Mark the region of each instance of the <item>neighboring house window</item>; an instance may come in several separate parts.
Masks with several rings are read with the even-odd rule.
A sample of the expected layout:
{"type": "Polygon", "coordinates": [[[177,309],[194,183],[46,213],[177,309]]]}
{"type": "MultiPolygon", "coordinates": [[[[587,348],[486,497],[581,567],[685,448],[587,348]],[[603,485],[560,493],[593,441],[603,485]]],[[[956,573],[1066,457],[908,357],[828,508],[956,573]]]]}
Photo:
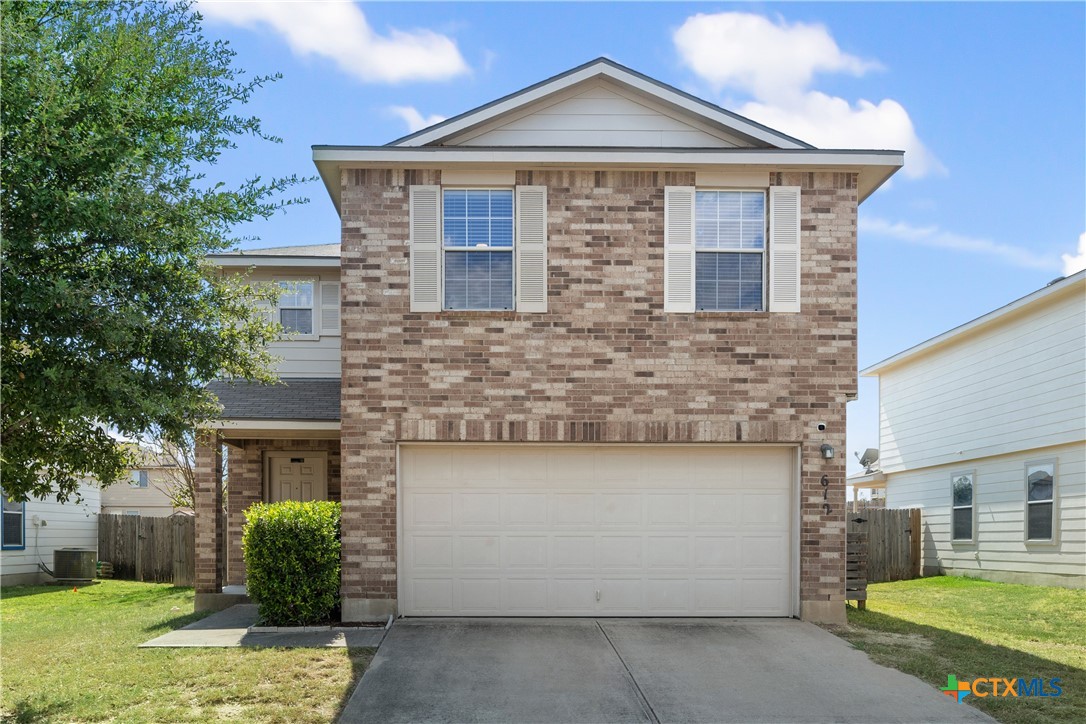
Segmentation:
{"type": "Polygon", "coordinates": [[[761,191],[706,191],[698,190],[695,197],[695,309],[700,310],[727,311],[760,311],[765,309],[764,297],[766,220],[766,194],[761,191]]]}
{"type": "Polygon", "coordinates": [[[450,310],[510,310],[514,308],[514,264],[513,189],[444,189],[442,208],[442,246],[444,277],[444,308],[450,310]]]}
{"type": "Polygon", "coordinates": [[[952,540],[959,541],[972,541],[974,536],[974,518],[973,514],[974,504],[974,473],[957,474],[952,477],[952,540]]]}
{"type": "Polygon", "coordinates": [[[133,470],[131,474],[130,486],[134,488],[147,488],[149,481],[148,472],[145,470],[133,470]]]}
{"type": "Polygon", "coordinates": [[[278,303],[278,309],[279,321],[283,328],[284,333],[288,335],[314,335],[314,281],[279,281],[280,295],[278,303]]]}
{"type": "Polygon", "coordinates": [[[25,547],[25,503],[9,501],[6,495],[1,492],[2,500],[2,522],[0,522],[0,534],[3,549],[21,549],[25,547]]]}
{"type": "Polygon", "coordinates": [[[1028,464],[1026,468],[1027,504],[1027,541],[1052,541],[1054,537],[1054,512],[1055,466],[1053,462],[1028,464]]]}
{"type": "Polygon", "coordinates": [[[138,516],[140,515],[140,511],[138,510],[126,510],[125,513],[126,516],[138,516]]]}

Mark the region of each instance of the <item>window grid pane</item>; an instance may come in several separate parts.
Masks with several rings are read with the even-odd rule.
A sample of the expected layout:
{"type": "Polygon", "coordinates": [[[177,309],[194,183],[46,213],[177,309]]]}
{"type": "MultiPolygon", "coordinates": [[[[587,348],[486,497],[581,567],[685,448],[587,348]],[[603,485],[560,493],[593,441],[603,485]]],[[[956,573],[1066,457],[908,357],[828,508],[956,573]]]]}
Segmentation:
{"type": "Polygon", "coordinates": [[[1038,501],[1051,500],[1053,496],[1053,470],[1051,465],[1029,467],[1027,476],[1028,496],[1029,501],[1038,501]]]}
{"type": "Polygon", "coordinates": [[[763,309],[763,255],[728,252],[695,252],[695,309],[722,311],[728,310],[759,311],[763,309]]]}
{"type": "Polygon", "coordinates": [[[313,316],[312,309],[280,309],[280,323],[287,334],[313,334],[313,316]]]}
{"type": "Polygon", "coordinates": [[[443,243],[445,247],[485,248],[492,247],[512,248],[513,244],[513,191],[508,189],[448,189],[443,191],[443,243]]]}
{"type": "Polygon", "coordinates": [[[972,476],[967,475],[963,475],[954,479],[953,484],[953,506],[968,506],[972,505],[973,493],[973,485],[972,476]]]}
{"type": "Polygon", "coordinates": [[[739,249],[762,250],[765,245],[765,196],[763,192],[747,191],[698,191],[695,195],[695,244],[697,249],[739,249]]]}
{"type": "Polygon", "coordinates": [[[445,294],[444,305],[446,309],[481,310],[508,310],[513,308],[513,255],[511,251],[446,251],[444,268],[445,276],[445,294]]]}

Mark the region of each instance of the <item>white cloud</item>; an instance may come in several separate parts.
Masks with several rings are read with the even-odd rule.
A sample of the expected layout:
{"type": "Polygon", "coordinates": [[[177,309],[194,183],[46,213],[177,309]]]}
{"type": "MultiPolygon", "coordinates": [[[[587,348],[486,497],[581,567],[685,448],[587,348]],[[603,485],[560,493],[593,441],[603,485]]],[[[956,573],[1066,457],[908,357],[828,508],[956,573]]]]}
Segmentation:
{"type": "Polygon", "coordinates": [[[247,28],[269,27],[283,38],[297,56],[317,55],[330,59],[343,71],[363,81],[390,83],[445,80],[470,71],[452,38],[426,29],[402,30],[390,29],[387,35],[381,35],[369,26],[362,10],[352,2],[213,2],[205,0],[196,7],[207,18],[247,28]]]}
{"type": "Polygon", "coordinates": [[[1086,232],[1079,236],[1077,250],[1077,254],[1065,254],[1061,255],[1064,277],[1086,269],[1086,232]]]}
{"type": "Polygon", "coordinates": [[[799,93],[809,86],[814,74],[820,72],[843,72],[858,76],[881,66],[876,62],[862,59],[842,52],[824,26],[816,24],[773,22],[760,15],[737,12],[725,12],[714,14],[698,14],[688,18],[674,34],[673,39],[683,59],[692,70],[719,90],[726,88],[738,88],[764,100],[799,93]]]}
{"type": "Polygon", "coordinates": [[[857,77],[881,68],[880,63],[843,52],[823,25],[774,21],[756,14],[729,12],[709,15],[699,14],[688,18],[672,37],[683,63],[718,92],[726,89],[747,93],[754,99],[735,109],[740,114],[822,148],[900,149],[906,152],[905,175],[915,178],[947,170],[921,141],[905,108],[892,98],[875,103],[865,100],[854,102],[809,89],[817,73],[846,73],[857,77]]]}
{"type": "Polygon", "coordinates": [[[416,108],[409,106],[393,106],[388,108],[389,111],[403,120],[411,133],[441,122],[445,120],[445,116],[433,114],[424,117],[416,108]]]}
{"type": "Polygon", "coordinates": [[[981,255],[1016,266],[1044,270],[1053,270],[1059,267],[1059,262],[1052,256],[1041,254],[1019,246],[995,242],[985,239],[970,237],[943,230],[936,225],[921,227],[913,226],[904,222],[892,222],[876,217],[861,216],[859,220],[859,233],[873,235],[913,244],[935,248],[981,255]]]}

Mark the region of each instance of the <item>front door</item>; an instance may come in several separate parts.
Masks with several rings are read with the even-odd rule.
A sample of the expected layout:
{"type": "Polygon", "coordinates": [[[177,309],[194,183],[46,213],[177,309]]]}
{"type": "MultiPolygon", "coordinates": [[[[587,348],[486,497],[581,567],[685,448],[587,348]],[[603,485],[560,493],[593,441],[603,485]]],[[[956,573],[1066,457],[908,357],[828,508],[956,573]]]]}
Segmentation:
{"type": "Polygon", "coordinates": [[[326,459],[322,453],[277,453],[268,457],[269,476],[268,493],[268,502],[278,502],[286,500],[308,501],[327,500],[326,459]]]}

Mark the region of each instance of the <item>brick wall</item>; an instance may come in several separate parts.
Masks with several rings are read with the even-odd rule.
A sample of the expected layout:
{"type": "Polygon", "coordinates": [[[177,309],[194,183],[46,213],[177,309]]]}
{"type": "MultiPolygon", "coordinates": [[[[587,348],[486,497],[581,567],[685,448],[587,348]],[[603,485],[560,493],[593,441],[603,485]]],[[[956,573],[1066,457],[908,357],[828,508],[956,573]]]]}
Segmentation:
{"type": "Polygon", "coordinates": [[[265,452],[285,450],[298,451],[326,451],[328,455],[328,490],[329,500],[340,501],[340,445],[338,440],[319,440],[248,439],[232,442],[227,447],[226,463],[227,473],[227,520],[226,524],[227,558],[226,583],[231,586],[245,584],[245,570],[241,541],[245,510],[253,504],[263,500],[263,464],[265,452]]]}
{"type": "Polygon", "coordinates": [[[801,444],[801,598],[806,604],[843,601],[845,494],[844,473],[845,403],[856,387],[856,176],[844,173],[774,173],[772,184],[802,186],[802,313],[663,313],[663,186],[695,184],[692,171],[518,171],[516,183],[548,186],[549,313],[541,314],[506,312],[410,313],[408,293],[408,185],[441,183],[439,171],[346,170],[342,178],[343,410],[344,597],[371,601],[396,598],[395,444],[397,440],[656,442],[776,442],[801,444]],[[818,449],[826,441],[839,451],[834,461],[822,461],[818,449]],[[816,432],[816,422],[827,422],[827,432],[816,432]],[[825,499],[819,478],[829,478],[825,499]]]}

